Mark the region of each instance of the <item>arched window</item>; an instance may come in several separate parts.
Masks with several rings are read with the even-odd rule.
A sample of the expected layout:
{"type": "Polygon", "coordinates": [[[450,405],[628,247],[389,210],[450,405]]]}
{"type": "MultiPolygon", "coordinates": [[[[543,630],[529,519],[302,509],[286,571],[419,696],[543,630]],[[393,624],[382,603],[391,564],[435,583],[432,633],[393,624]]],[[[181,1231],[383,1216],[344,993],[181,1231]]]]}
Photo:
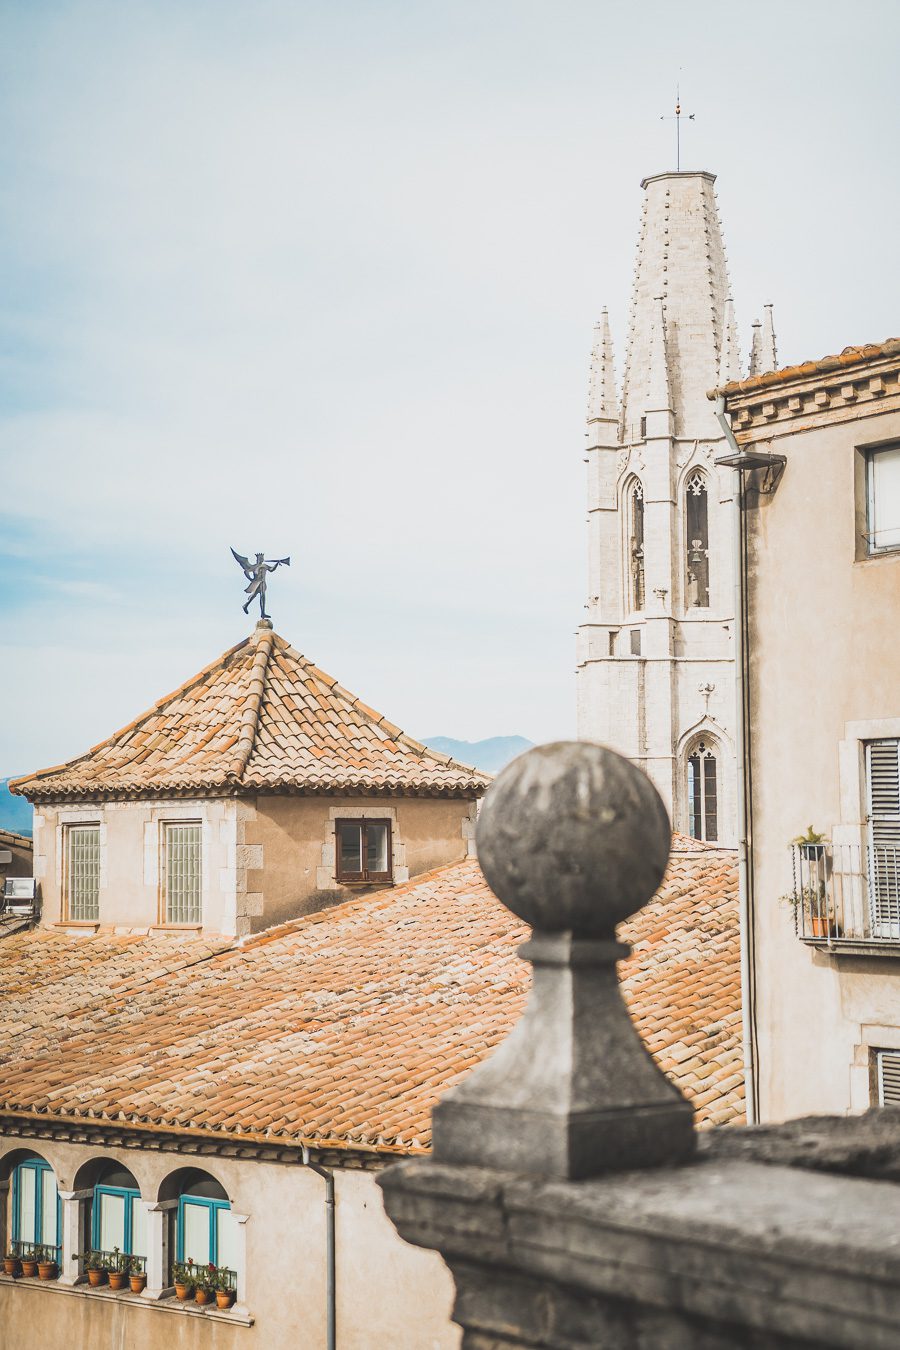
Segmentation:
{"type": "Polygon", "coordinates": [[[194,1169],[186,1169],[182,1175],[179,1189],[176,1222],[175,1254],[177,1262],[192,1261],[195,1266],[212,1264],[236,1274],[238,1262],[238,1244],[237,1225],[232,1215],[230,1203],[222,1186],[207,1173],[194,1169]]]}
{"type": "Polygon", "coordinates": [[[717,840],[717,761],[713,750],[708,742],[701,739],[695,744],[687,759],[688,834],[697,839],[711,842],[717,840]]]}
{"type": "Polygon", "coordinates": [[[12,1247],[18,1256],[27,1257],[34,1255],[36,1247],[54,1249],[49,1258],[58,1262],[61,1258],[60,1241],[61,1209],[55,1176],[50,1165],[36,1155],[19,1162],[12,1173],[12,1247]]]}
{"type": "Polygon", "coordinates": [[[640,480],[635,480],[628,493],[629,511],[629,554],[630,574],[629,595],[632,611],[643,611],[645,602],[644,533],[644,513],[643,488],[640,480]]]}
{"type": "Polygon", "coordinates": [[[113,1162],[103,1168],[94,1187],[91,1226],[93,1248],[110,1254],[117,1248],[125,1254],[146,1259],[147,1252],[145,1211],[136,1179],[127,1169],[113,1162]]]}
{"type": "Polygon", "coordinates": [[[710,583],[708,511],[708,495],[705,475],[699,470],[694,470],[687,479],[685,492],[686,547],[686,607],[709,607],[710,583]]]}

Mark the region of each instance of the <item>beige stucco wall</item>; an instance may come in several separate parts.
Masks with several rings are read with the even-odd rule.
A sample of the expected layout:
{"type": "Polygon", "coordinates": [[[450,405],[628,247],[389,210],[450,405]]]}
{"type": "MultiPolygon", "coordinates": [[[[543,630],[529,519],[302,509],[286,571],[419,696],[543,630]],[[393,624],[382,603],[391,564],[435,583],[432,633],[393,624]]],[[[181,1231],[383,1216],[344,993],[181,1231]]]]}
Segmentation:
{"type": "Polygon", "coordinates": [[[864,558],[864,484],[858,447],[900,437],[900,408],[887,402],[766,427],[762,447],[787,456],[786,469],[775,493],[748,501],[752,791],[752,856],[755,898],[754,942],[760,1114],[766,1120],[862,1108],[870,1104],[869,1047],[900,1048],[900,947],[884,957],[832,956],[806,946],[795,936],[791,909],[777,900],[792,889],[790,841],[811,825],[836,843],[859,838],[866,811],[860,767],[863,740],[900,732],[900,553],[864,558]]]}
{"type": "MultiPolygon", "coordinates": [[[[300,1165],[80,1145],[0,1135],[0,1175],[5,1157],[22,1147],[38,1153],[53,1167],[60,1189],[71,1191],[78,1169],[95,1158],[116,1159],[133,1172],[144,1200],[156,1200],[165,1177],[181,1167],[198,1166],[210,1172],[225,1188],[235,1213],[246,1215],[246,1309],[254,1325],[231,1325],[227,1320],[183,1311],[173,1301],[90,1293],[81,1285],[71,1288],[0,1278],[0,1342],[5,1350],[32,1350],[36,1346],[82,1350],[275,1350],[285,1347],[319,1350],[325,1346],[325,1186],[322,1178],[300,1165]]],[[[404,1244],[385,1215],[373,1173],[336,1170],[336,1263],[337,1343],[344,1350],[455,1350],[461,1337],[449,1319],[453,1294],[452,1278],[438,1255],[404,1244]]]]}
{"type": "Polygon", "coordinates": [[[202,823],[202,914],[204,931],[240,936],[356,895],[360,888],[339,887],[334,878],[334,822],[339,815],[391,819],[394,879],[397,884],[439,865],[461,860],[473,849],[475,810],[474,801],[419,798],[338,798],[271,795],[253,799],[213,798],[203,800],[137,801],[40,805],[34,816],[34,874],[41,881],[42,925],[64,924],[77,932],[64,913],[64,833],[67,826],[91,822],[100,825],[100,923],[126,929],[144,929],[161,922],[161,829],[166,821],[196,820],[202,823]]]}
{"type": "Polygon", "coordinates": [[[251,926],[255,930],[348,898],[367,888],[339,886],[335,879],[334,820],[348,816],[391,820],[394,882],[398,884],[438,866],[467,857],[474,834],[474,803],[464,800],[416,798],[341,798],[285,796],[259,796],[254,803],[239,804],[239,860],[247,862],[246,891],[251,900],[251,926]]]}

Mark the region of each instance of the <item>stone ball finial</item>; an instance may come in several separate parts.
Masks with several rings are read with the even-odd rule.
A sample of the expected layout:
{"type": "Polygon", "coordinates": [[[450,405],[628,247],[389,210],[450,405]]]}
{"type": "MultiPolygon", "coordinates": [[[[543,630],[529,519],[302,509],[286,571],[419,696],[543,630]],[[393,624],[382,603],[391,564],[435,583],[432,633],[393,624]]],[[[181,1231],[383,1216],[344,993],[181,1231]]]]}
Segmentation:
{"type": "Polygon", "coordinates": [[[612,750],[591,742],[558,742],[536,747],[519,756],[501,772],[485,796],[476,831],[477,854],[483,874],[501,902],[536,929],[546,932],[571,931],[576,938],[612,938],[616,925],[647,903],[658,889],[667,864],[671,841],[671,826],[661,797],[645,774],[612,750]]]}

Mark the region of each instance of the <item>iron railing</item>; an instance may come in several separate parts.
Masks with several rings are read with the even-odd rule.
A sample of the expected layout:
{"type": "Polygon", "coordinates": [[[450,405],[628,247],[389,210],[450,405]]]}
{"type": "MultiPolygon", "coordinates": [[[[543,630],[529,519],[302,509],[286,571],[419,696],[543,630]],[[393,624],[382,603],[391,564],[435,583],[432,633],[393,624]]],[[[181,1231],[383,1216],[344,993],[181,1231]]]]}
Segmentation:
{"type": "Polygon", "coordinates": [[[834,945],[865,942],[875,945],[900,945],[900,848],[889,846],[821,843],[794,845],[793,850],[793,891],[790,897],[793,905],[798,936],[803,940],[834,945]]]}
{"type": "Polygon", "coordinates": [[[11,1245],[13,1252],[21,1259],[39,1261],[52,1261],[58,1264],[61,1262],[61,1246],[22,1240],[14,1240],[11,1245]]]}
{"type": "Polygon", "coordinates": [[[147,1257],[125,1253],[118,1249],[111,1251],[99,1249],[91,1249],[86,1255],[86,1260],[96,1264],[104,1270],[130,1274],[145,1273],[147,1257]]]}
{"type": "MultiPolygon", "coordinates": [[[[210,1273],[208,1265],[190,1263],[192,1270],[192,1283],[199,1283],[206,1277],[208,1273],[212,1274],[212,1282],[231,1291],[236,1292],[237,1288],[237,1271],[221,1266],[214,1266],[214,1274],[210,1273]]],[[[181,1262],[173,1262],[170,1268],[170,1284],[174,1284],[179,1271],[186,1271],[189,1263],[181,1262]]]]}

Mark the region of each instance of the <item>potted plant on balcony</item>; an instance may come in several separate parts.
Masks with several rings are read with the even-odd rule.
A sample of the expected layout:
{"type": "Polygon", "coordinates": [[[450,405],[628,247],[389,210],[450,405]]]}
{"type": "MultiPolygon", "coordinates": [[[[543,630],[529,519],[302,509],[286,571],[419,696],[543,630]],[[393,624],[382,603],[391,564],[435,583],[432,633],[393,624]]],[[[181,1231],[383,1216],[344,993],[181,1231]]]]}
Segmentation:
{"type": "Polygon", "coordinates": [[[37,1248],[32,1248],[32,1250],[28,1255],[22,1254],[21,1259],[22,1275],[27,1278],[34,1278],[37,1274],[37,1248]]]}
{"type": "Polygon", "coordinates": [[[41,1280],[53,1280],[57,1278],[59,1271],[56,1255],[55,1248],[46,1246],[38,1249],[38,1275],[41,1280]]]}
{"type": "Polygon", "coordinates": [[[236,1298],[236,1290],[230,1285],[231,1273],[224,1268],[220,1268],[217,1273],[216,1290],[216,1301],[218,1309],[225,1310],[232,1308],[236,1298]]]}
{"type": "Polygon", "coordinates": [[[124,1290],[128,1281],[128,1275],[130,1260],[118,1247],[114,1247],[111,1259],[108,1263],[108,1276],[110,1289],[116,1291],[124,1290]]]}
{"type": "Polygon", "coordinates": [[[81,1254],[90,1287],[95,1288],[106,1283],[107,1271],[104,1254],[99,1251],[91,1249],[81,1254]]]}
{"type": "Polygon", "coordinates": [[[133,1256],[129,1258],[128,1274],[131,1292],[138,1294],[142,1293],[147,1284],[147,1273],[143,1266],[143,1258],[133,1256]]]}
{"type": "Polygon", "coordinates": [[[18,1255],[13,1248],[10,1248],[4,1256],[3,1261],[4,1273],[17,1278],[21,1273],[21,1263],[18,1255]]]}
{"type": "Polygon", "coordinates": [[[211,1304],[214,1299],[217,1280],[217,1267],[211,1262],[204,1266],[198,1267],[197,1281],[195,1287],[195,1301],[201,1305],[211,1304]]]}
{"type": "Polygon", "coordinates": [[[176,1262],[173,1267],[173,1282],[177,1298],[181,1301],[187,1301],[193,1297],[196,1280],[196,1269],[191,1258],[186,1262],[176,1262]]]}

